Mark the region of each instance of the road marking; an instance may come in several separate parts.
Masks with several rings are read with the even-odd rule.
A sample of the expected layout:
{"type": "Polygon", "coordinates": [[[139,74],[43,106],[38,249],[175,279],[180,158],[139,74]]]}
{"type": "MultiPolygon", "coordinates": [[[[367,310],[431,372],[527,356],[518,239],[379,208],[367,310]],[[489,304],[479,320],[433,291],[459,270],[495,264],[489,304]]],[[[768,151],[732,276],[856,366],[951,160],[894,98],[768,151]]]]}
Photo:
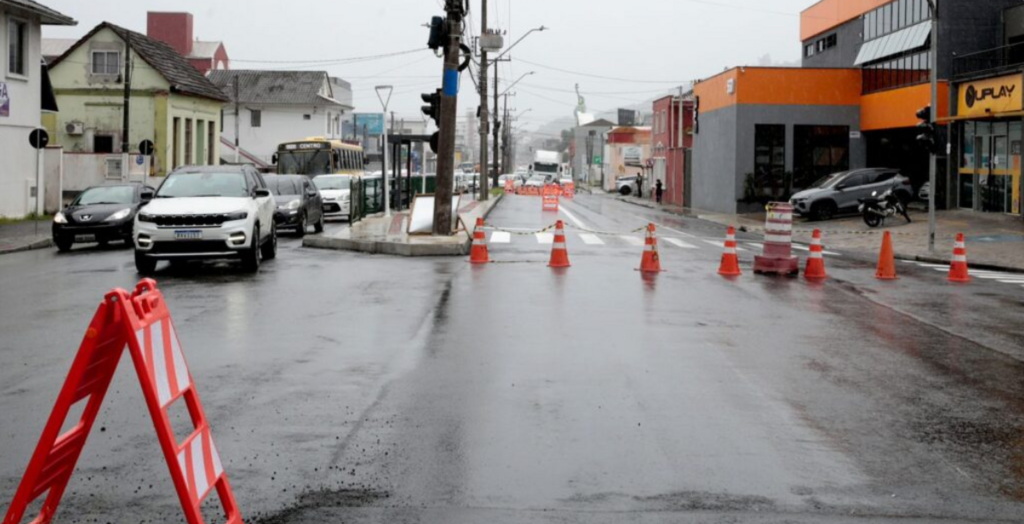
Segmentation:
{"type": "Polygon", "coordinates": [[[810,251],[809,247],[806,247],[799,244],[793,243],[791,248],[801,251],[808,252],[810,251]]]}
{"type": "Polygon", "coordinates": [[[511,234],[508,232],[501,231],[497,231],[492,233],[490,241],[492,243],[511,243],[511,234]]]}
{"type": "Polygon", "coordinates": [[[681,240],[674,238],[663,238],[663,240],[669,243],[685,249],[699,249],[695,246],[687,243],[681,240]]]}
{"type": "Polygon", "coordinates": [[[1001,283],[1012,284],[1019,284],[1024,285],[1024,280],[1018,280],[1020,279],[1016,280],[999,280],[997,281],[1001,283]]]}
{"type": "MultiPolygon", "coordinates": [[[[712,240],[702,239],[702,241],[713,246],[725,249],[725,241],[712,240]]],[[[737,251],[746,251],[745,249],[737,247],[737,251]]]]}
{"type": "Polygon", "coordinates": [[[634,246],[645,246],[645,240],[640,238],[631,236],[621,235],[619,238],[634,246]]]}
{"type": "Polygon", "coordinates": [[[764,245],[759,243],[747,242],[746,243],[747,245],[753,247],[757,249],[763,249],[764,245]]]}
{"type": "Polygon", "coordinates": [[[554,235],[550,233],[538,233],[534,235],[536,236],[537,242],[541,244],[545,244],[549,245],[553,243],[554,235]]]}
{"type": "Polygon", "coordinates": [[[596,235],[590,234],[579,234],[580,237],[586,245],[605,245],[605,242],[596,235]]]}
{"type": "Polygon", "coordinates": [[[559,212],[564,214],[578,227],[582,229],[590,229],[580,220],[573,214],[566,209],[564,204],[559,206],[559,212]]]}

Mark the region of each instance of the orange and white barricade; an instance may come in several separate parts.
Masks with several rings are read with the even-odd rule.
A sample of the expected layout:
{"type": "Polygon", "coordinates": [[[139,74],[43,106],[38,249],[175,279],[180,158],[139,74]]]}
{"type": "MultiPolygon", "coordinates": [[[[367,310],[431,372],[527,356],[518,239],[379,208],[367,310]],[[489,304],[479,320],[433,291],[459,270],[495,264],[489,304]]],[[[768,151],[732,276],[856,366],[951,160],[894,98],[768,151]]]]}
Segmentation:
{"type": "Polygon", "coordinates": [[[567,199],[572,199],[575,194],[575,182],[567,182],[562,185],[562,196],[567,199]]]}
{"type": "Polygon", "coordinates": [[[164,298],[153,280],[140,281],[132,295],[120,288],[108,293],[96,311],[38,444],[3,522],[7,524],[21,522],[29,505],[45,493],[40,513],[32,522],[47,523],[53,519],[125,349],[129,352],[186,520],[190,524],[204,524],[201,508],[204,500],[216,489],[228,524],[242,524],[242,519],[212,436],[210,427],[185,360],[176,331],[164,298]],[[181,442],[177,441],[166,410],[177,402],[184,402],[196,429],[181,442]],[[83,399],[88,399],[79,421],[64,433],[60,433],[71,407],[83,399]]]}
{"type": "Polygon", "coordinates": [[[542,210],[549,210],[558,211],[559,207],[559,196],[561,192],[560,188],[556,185],[545,185],[542,200],[542,210]]]}
{"type": "Polygon", "coordinates": [[[504,192],[507,194],[511,194],[515,192],[514,185],[514,180],[512,179],[506,179],[504,185],[504,192]]]}

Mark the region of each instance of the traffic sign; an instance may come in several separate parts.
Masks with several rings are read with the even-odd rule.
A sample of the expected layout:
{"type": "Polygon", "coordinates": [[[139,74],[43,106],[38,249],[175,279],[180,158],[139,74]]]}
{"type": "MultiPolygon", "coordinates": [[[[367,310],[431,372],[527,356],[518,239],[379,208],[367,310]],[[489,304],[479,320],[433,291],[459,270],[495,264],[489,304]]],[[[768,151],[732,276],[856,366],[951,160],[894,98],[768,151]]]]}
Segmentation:
{"type": "Polygon", "coordinates": [[[153,155],[154,149],[154,143],[150,140],[146,139],[139,143],[139,150],[142,155],[149,156],[153,155]]]}
{"type": "Polygon", "coordinates": [[[593,158],[593,164],[602,164],[603,162],[603,157],[598,155],[595,155],[593,158]]]}
{"type": "Polygon", "coordinates": [[[36,150],[43,149],[49,144],[49,135],[45,129],[34,129],[30,134],[29,141],[31,146],[36,150]]]}

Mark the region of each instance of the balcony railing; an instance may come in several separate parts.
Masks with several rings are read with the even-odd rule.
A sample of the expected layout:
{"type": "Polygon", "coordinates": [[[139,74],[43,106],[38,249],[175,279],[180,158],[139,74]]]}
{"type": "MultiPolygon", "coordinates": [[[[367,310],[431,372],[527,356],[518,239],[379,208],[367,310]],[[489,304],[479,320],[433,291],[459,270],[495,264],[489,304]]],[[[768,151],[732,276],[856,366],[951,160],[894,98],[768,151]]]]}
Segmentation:
{"type": "Polygon", "coordinates": [[[1019,43],[962,55],[954,58],[953,65],[953,72],[955,80],[962,80],[975,77],[988,76],[1019,70],[1024,64],[1024,43],[1019,43]]]}

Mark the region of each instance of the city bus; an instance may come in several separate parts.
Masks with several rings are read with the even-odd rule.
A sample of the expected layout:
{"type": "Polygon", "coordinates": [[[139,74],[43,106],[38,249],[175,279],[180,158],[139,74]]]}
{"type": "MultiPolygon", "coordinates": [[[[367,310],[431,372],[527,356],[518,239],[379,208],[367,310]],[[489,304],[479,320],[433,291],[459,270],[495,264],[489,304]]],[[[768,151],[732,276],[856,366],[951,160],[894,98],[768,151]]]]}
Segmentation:
{"type": "Polygon", "coordinates": [[[272,159],[277,166],[277,174],[295,174],[313,177],[326,174],[342,174],[360,176],[364,175],[364,152],[361,146],[337,140],[329,140],[322,137],[311,137],[303,140],[283,143],[279,145],[278,150],[272,159]]]}

